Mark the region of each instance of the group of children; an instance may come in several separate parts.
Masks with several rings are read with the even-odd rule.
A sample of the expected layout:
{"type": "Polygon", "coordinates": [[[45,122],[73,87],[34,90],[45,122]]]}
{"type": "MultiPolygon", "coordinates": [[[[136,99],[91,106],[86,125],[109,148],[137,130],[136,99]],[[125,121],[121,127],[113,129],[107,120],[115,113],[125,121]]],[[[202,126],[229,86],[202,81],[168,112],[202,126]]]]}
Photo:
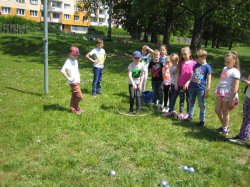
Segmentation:
{"type": "MultiPolygon", "coordinates": [[[[177,117],[181,120],[185,120],[189,121],[193,120],[194,112],[194,108],[196,97],[198,97],[198,104],[200,109],[199,122],[199,126],[205,126],[205,99],[208,97],[211,83],[212,68],[206,61],[208,55],[206,51],[201,49],[197,51],[197,60],[192,59],[192,53],[189,47],[185,47],[181,49],[180,56],[175,52],[168,56],[167,51],[167,47],[163,45],[158,49],[153,50],[144,44],[141,51],[135,51],[132,55],[132,61],[128,67],[128,87],[130,99],[130,107],[129,112],[134,113],[139,112],[141,108],[141,100],[142,94],[145,90],[149,72],[151,75],[151,83],[153,94],[153,101],[152,105],[157,107],[162,112],[164,117],[177,117]],[[179,95],[179,116],[175,109],[175,103],[179,95]],[[187,106],[186,115],[184,112],[184,105],[185,99],[187,106]],[[136,98],[136,107],[134,110],[134,101],[136,98]]],[[[228,52],[225,57],[225,66],[222,72],[219,83],[215,91],[217,98],[215,111],[221,123],[221,127],[217,130],[226,136],[229,132],[229,124],[230,118],[229,113],[238,103],[238,90],[240,79],[240,69],[238,56],[236,52],[228,52]]],[[[83,97],[80,87],[80,76],[78,68],[78,63],[77,59],[80,54],[78,47],[72,46],[70,49],[69,56],[61,70],[71,88],[72,92],[70,107],[72,113],[80,114],[84,111],[78,106],[83,97]]],[[[102,76],[106,54],[103,48],[103,40],[97,39],[96,44],[98,46],[87,54],[86,58],[93,62],[93,69],[94,77],[92,85],[92,96],[96,96],[96,94],[101,94],[101,88],[102,76]]],[[[231,139],[231,141],[237,141],[245,139],[250,139],[250,75],[248,79],[243,81],[247,84],[246,96],[246,100],[244,104],[243,115],[243,120],[241,130],[239,135],[231,139]]]]}

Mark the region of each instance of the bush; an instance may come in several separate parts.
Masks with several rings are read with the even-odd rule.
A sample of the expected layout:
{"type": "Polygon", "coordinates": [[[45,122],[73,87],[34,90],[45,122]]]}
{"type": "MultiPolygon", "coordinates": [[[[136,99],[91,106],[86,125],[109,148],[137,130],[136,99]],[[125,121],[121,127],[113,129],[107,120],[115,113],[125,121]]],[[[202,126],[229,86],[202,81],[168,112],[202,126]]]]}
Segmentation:
{"type": "MultiPolygon", "coordinates": [[[[107,35],[108,33],[108,27],[106,26],[90,26],[88,30],[88,34],[91,35],[107,35]]],[[[112,27],[112,35],[129,35],[129,33],[125,30],[120,28],[112,27]]]]}

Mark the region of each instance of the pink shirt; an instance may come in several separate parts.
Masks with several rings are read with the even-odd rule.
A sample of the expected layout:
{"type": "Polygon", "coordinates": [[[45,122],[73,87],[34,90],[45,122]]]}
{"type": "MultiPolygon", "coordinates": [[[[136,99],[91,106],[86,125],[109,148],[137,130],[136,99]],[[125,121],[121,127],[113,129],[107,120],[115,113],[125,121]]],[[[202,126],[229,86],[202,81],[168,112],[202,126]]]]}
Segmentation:
{"type": "Polygon", "coordinates": [[[178,86],[184,86],[188,80],[190,80],[191,77],[194,71],[194,67],[196,63],[196,61],[192,60],[191,60],[184,62],[183,60],[181,63],[181,69],[180,74],[178,80],[178,86]]]}

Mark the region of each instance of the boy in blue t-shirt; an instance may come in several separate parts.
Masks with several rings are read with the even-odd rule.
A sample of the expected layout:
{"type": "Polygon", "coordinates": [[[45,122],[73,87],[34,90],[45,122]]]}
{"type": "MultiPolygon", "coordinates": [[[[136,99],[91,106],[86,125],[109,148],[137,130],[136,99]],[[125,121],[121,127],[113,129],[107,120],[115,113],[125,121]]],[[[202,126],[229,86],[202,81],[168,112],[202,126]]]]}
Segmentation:
{"type": "Polygon", "coordinates": [[[191,78],[189,88],[189,102],[190,102],[187,121],[188,120],[192,121],[194,113],[194,108],[196,97],[197,94],[198,98],[198,102],[200,110],[200,114],[199,118],[200,122],[199,122],[198,126],[203,126],[206,124],[204,123],[205,117],[205,98],[207,98],[208,97],[211,83],[211,79],[212,69],[210,65],[206,62],[207,55],[207,51],[203,50],[198,50],[197,53],[198,58],[197,63],[194,68],[194,72],[191,78]]]}

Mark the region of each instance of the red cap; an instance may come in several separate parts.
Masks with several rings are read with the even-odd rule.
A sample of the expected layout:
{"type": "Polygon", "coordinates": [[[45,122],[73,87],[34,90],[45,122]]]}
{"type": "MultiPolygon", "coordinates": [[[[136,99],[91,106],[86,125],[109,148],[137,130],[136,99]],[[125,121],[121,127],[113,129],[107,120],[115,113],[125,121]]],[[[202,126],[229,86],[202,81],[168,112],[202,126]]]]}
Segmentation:
{"type": "Polygon", "coordinates": [[[73,46],[70,48],[70,54],[75,55],[80,55],[79,50],[77,47],[73,46]]]}

